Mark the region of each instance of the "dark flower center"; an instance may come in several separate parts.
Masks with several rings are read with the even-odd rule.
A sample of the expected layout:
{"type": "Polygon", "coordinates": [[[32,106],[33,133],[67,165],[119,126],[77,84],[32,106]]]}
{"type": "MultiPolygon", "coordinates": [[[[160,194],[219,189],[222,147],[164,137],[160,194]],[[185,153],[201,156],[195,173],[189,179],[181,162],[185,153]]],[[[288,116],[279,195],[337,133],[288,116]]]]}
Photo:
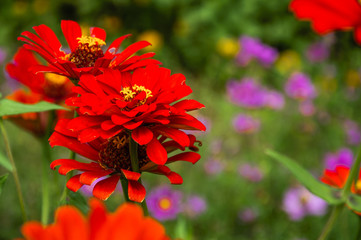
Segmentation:
{"type": "Polygon", "coordinates": [[[103,50],[99,47],[106,44],[103,40],[93,37],[87,36],[83,36],[79,38],[77,38],[79,44],[75,51],[71,53],[68,60],[72,62],[79,68],[88,67],[92,67],[94,66],[97,59],[103,57],[104,55],[103,50]]]}
{"type": "MultiPolygon", "coordinates": [[[[126,170],[132,170],[130,157],[129,150],[129,135],[126,133],[121,133],[111,138],[105,143],[103,144],[99,153],[99,164],[105,169],[113,169],[119,172],[123,169],[126,170]]],[[[145,146],[138,146],[138,150],[139,168],[141,168],[145,165],[150,161],[147,156],[145,146]]]]}
{"type": "Polygon", "coordinates": [[[45,80],[44,91],[47,96],[56,99],[62,99],[67,93],[66,84],[67,78],[63,76],[51,73],[45,73],[45,80]]]}

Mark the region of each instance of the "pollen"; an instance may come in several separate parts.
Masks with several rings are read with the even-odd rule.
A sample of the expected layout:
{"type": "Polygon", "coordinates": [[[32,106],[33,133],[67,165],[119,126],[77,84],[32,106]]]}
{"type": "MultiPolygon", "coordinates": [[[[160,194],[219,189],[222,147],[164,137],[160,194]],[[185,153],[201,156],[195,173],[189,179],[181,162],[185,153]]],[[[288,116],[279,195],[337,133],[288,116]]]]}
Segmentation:
{"type": "Polygon", "coordinates": [[[159,207],[164,210],[168,210],[171,206],[172,204],[169,198],[162,198],[159,202],[159,207]]]}
{"type": "MultiPolygon", "coordinates": [[[[130,157],[129,150],[129,135],[126,133],[121,133],[111,138],[106,142],[102,146],[99,152],[99,162],[100,166],[107,170],[112,169],[118,172],[121,172],[121,170],[132,170],[130,157]]],[[[138,151],[139,167],[140,169],[144,166],[150,161],[147,156],[145,146],[139,146],[138,151]]]]}
{"type": "Polygon", "coordinates": [[[125,87],[119,92],[122,94],[125,101],[129,102],[136,96],[140,93],[144,91],[146,95],[145,98],[138,103],[138,106],[144,104],[147,100],[148,98],[153,97],[152,92],[152,91],[148,89],[143,86],[139,86],[135,84],[131,87],[125,87]]]}
{"type": "Polygon", "coordinates": [[[78,38],[77,37],[78,42],[78,46],[69,56],[68,60],[72,62],[79,68],[88,67],[92,67],[94,66],[97,59],[103,57],[104,55],[103,51],[100,46],[106,45],[104,41],[98,38],[89,36],[83,36],[78,38]]]}

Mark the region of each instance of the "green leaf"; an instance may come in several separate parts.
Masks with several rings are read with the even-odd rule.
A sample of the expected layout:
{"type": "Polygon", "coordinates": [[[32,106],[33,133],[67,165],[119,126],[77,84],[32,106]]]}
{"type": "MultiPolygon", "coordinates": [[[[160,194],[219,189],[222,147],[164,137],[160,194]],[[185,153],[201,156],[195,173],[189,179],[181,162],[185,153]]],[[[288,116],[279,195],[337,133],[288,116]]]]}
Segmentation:
{"type": "Polygon", "coordinates": [[[32,112],[40,112],[52,110],[69,110],[65,108],[58,105],[43,101],[40,102],[35,104],[25,104],[14,101],[7,99],[4,99],[0,100],[0,117],[10,115],[20,114],[32,112]]]}
{"type": "Polygon", "coordinates": [[[350,194],[347,199],[346,202],[347,205],[353,210],[358,211],[356,212],[361,212],[361,196],[356,195],[354,194],[350,194]]]}
{"type": "Polygon", "coordinates": [[[289,169],[294,175],[302,184],[304,186],[312,193],[317,196],[323,199],[330,204],[339,204],[345,202],[341,197],[341,189],[336,189],[324,184],[313,177],[310,173],[297,163],[293,160],[276,152],[272,150],[267,150],[265,153],[289,169]]]}
{"type": "Polygon", "coordinates": [[[12,166],[5,155],[3,155],[0,151],[0,165],[1,165],[8,170],[11,171],[13,170],[12,166]]]}
{"type": "MultiPolygon", "coordinates": [[[[83,195],[82,195],[78,192],[69,191],[68,194],[67,204],[73,205],[74,206],[78,208],[82,213],[87,214],[89,210],[89,207],[86,200],[83,195]]],[[[66,203],[61,203],[59,204],[63,205],[66,203]]]]}
{"type": "Polygon", "coordinates": [[[0,177],[0,195],[1,195],[3,187],[7,179],[9,174],[7,174],[9,173],[5,174],[1,176],[0,177]]]}

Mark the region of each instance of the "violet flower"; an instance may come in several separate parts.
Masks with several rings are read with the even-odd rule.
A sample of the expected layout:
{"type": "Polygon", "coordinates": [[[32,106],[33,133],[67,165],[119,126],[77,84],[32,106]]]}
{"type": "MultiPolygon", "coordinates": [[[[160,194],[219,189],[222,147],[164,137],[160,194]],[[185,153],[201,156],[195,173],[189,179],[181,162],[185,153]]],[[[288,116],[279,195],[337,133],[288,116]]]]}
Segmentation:
{"type": "Polygon", "coordinates": [[[361,131],[359,125],[354,121],[350,120],[346,120],[344,123],[344,129],[346,133],[347,137],[347,143],[351,145],[359,145],[361,141],[361,131]]]}
{"type": "Polygon", "coordinates": [[[236,116],[233,121],[233,125],[235,129],[238,133],[245,134],[252,134],[259,131],[260,126],[260,122],[259,120],[247,115],[243,114],[240,114],[236,116]]]}
{"type": "Polygon", "coordinates": [[[201,197],[197,195],[192,195],[188,197],[183,207],[184,211],[186,215],[192,218],[194,218],[200,215],[205,212],[207,208],[207,204],[204,198],[201,197]]]}
{"type": "Polygon", "coordinates": [[[243,163],[238,169],[238,172],[242,177],[251,182],[258,182],[262,180],[263,178],[263,172],[256,166],[251,166],[251,165],[247,163],[243,163]]]}
{"type": "Polygon", "coordinates": [[[298,72],[291,75],[291,76],[288,80],[285,86],[285,90],[286,94],[292,98],[296,99],[301,101],[314,99],[317,95],[316,89],[315,88],[310,78],[306,74],[298,72]]]}
{"type": "Polygon", "coordinates": [[[347,167],[351,167],[353,160],[353,153],[350,149],[346,148],[342,148],[336,152],[331,153],[327,153],[324,158],[325,168],[329,170],[335,170],[336,166],[342,165],[347,167]]]}

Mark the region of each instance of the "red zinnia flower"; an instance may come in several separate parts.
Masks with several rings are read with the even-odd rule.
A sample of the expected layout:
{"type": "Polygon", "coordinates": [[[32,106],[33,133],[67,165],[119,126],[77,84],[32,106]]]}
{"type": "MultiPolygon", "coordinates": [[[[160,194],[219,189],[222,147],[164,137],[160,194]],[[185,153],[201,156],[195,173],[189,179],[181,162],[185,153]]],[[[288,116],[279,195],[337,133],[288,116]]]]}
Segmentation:
{"type": "Polygon", "coordinates": [[[163,165],[167,160],[167,151],[157,138],[163,136],[174,140],[183,148],[189,146],[189,136],[179,129],[192,130],[205,130],[205,125],[186,112],[204,107],[204,105],[194,100],[179,100],[192,92],[191,88],[185,84],[185,77],[181,74],[170,75],[170,70],[154,65],[148,65],[148,67],[136,69],[133,74],[127,72],[123,73],[115,70],[108,70],[103,74],[95,77],[91,75],[82,75],[79,85],[72,90],[80,95],[66,100],[66,104],[78,107],[79,117],[71,120],[67,126],[71,130],[77,132],[79,141],[83,143],[99,138],[107,139],[126,131],[131,133],[131,137],[140,145],[145,145],[146,152],[150,160],[157,164],[163,165]]]}
{"type": "MultiPolygon", "coordinates": [[[[100,181],[94,186],[93,195],[100,199],[105,200],[113,193],[120,178],[124,178],[128,180],[128,192],[130,200],[140,202],[144,200],[146,192],[143,186],[138,180],[142,174],[132,171],[129,149],[130,136],[128,132],[124,131],[106,140],[99,138],[88,143],[82,143],[77,140],[77,134],[67,128],[70,119],[62,119],[56,124],[55,131],[49,139],[51,146],[64,146],[77,153],[94,161],[90,163],[79,162],[73,159],[60,159],[56,160],[51,163],[51,169],[60,165],[59,173],[64,175],[73,170],[79,170],[81,173],[74,176],[67,182],[67,187],[74,192],[81,188],[85,184],[90,186],[94,180],[105,176],[109,177],[100,181]]],[[[178,174],[172,171],[166,166],[156,164],[148,157],[144,146],[138,146],[138,152],[139,166],[140,172],[147,172],[164,175],[169,179],[172,184],[182,184],[182,177],[178,174]]],[[[187,161],[195,164],[200,158],[200,154],[193,152],[182,152],[166,159],[165,164],[171,163],[177,161],[187,161]]],[[[174,151],[178,149],[185,150],[184,146],[180,145],[176,142],[163,137],[157,142],[166,152],[166,154],[174,151]]],[[[200,144],[193,135],[186,135],[189,143],[186,147],[193,151],[198,151],[198,148],[193,145],[197,142],[200,144]]]]}
{"type": "MultiPolygon", "coordinates": [[[[326,169],[321,179],[322,182],[336,188],[343,188],[348,178],[350,170],[348,167],[339,165],[341,166],[337,166],[335,170],[333,171],[326,169]]],[[[352,184],[351,188],[351,192],[358,195],[361,195],[361,176],[360,173],[357,181],[356,184],[352,184]]],[[[361,215],[361,212],[354,211],[356,214],[361,215]]]]}
{"type": "Polygon", "coordinates": [[[131,35],[126,35],[116,39],[108,48],[104,53],[101,48],[105,44],[106,33],[103,29],[95,27],[90,28],[90,36],[84,36],[82,32],[79,24],[73,21],[64,20],[60,23],[64,35],[70,48],[70,54],[61,50],[62,46],[55,34],[50,28],[45,25],[41,25],[33,27],[37,35],[28,31],[23,32],[19,40],[25,42],[25,48],[35,51],[47,61],[50,65],[44,66],[39,65],[31,70],[38,72],[50,72],[62,75],[72,79],[78,80],[82,74],[87,73],[96,75],[101,73],[100,69],[105,68],[117,69],[123,71],[130,71],[136,68],[144,66],[151,63],[156,64],[161,63],[156,60],[148,58],[153,57],[155,53],[146,53],[140,56],[131,56],[137,51],[151,44],[145,41],[139,41],[129,46],[119,53],[117,53],[122,41],[131,35]]]}
{"type": "Polygon", "coordinates": [[[91,209],[87,218],[77,209],[73,206],[62,206],[58,208],[55,214],[55,223],[45,226],[38,222],[32,221],[25,223],[22,228],[22,233],[26,240],[114,240],[166,240],[170,238],[166,236],[164,227],[158,222],[150,217],[145,217],[140,207],[134,204],[128,203],[122,205],[113,213],[108,213],[104,205],[100,202],[95,200],[91,200],[90,205],[91,209]]]}
{"type": "Polygon", "coordinates": [[[29,88],[33,92],[42,96],[42,100],[45,100],[51,102],[60,102],[71,96],[76,96],[71,90],[73,83],[67,78],[63,76],[58,75],[51,73],[41,73],[35,74],[29,70],[32,67],[39,65],[40,63],[36,58],[32,52],[24,48],[20,48],[17,52],[14,57],[13,62],[6,65],[6,70],[10,77],[20,82],[29,88]]]}
{"type": "Polygon", "coordinates": [[[323,35],[335,30],[349,30],[353,28],[355,29],[355,37],[357,42],[361,45],[361,6],[358,0],[342,0],[344,1],[336,0],[293,0],[290,5],[290,10],[293,11],[297,18],[304,20],[311,20],[313,29],[319,34],[323,35]]]}

